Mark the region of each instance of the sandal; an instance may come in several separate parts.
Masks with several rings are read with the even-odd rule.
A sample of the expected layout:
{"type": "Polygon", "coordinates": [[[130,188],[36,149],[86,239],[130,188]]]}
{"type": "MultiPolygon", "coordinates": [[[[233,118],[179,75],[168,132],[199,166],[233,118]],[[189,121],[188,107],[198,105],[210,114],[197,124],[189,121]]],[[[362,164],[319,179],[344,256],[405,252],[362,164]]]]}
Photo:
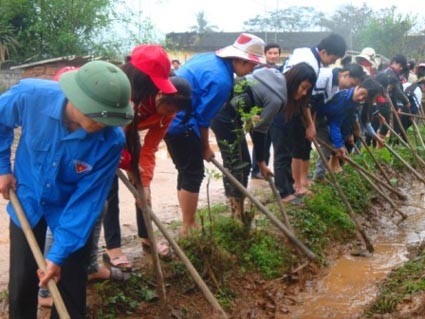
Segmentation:
{"type": "Polygon", "coordinates": [[[53,301],[52,297],[50,293],[47,289],[40,289],[38,295],[38,305],[42,307],[51,308],[53,305],[53,301]]]}
{"type": "Polygon", "coordinates": [[[132,265],[127,258],[127,256],[123,254],[112,258],[106,253],[104,253],[103,256],[103,261],[107,264],[113,267],[119,268],[121,271],[126,272],[131,272],[132,270],[132,265]]]}
{"type": "Polygon", "coordinates": [[[283,205],[286,206],[290,207],[291,206],[295,206],[302,207],[303,205],[303,203],[300,197],[298,197],[294,196],[294,198],[289,200],[284,201],[282,200],[283,205]]]}
{"type": "Polygon", "coordinates": [[[303,187],[296,191],[296,193],[294,195],[297,197],[301,198],[305,196],[309,196],[310,197],[314,195],[311,191],[304,187],[303,187]]]}
{"type": "MultiPolygon", "coordinates": [[[[169,261],[172,259],[173,255],[172,251],[168,244],[164,241],[159,241],[161,242],[157,242],[157,250],[159,258],[165,261],[169,261]]],[[[152,252],[151,244],[146,242],[147,241],[142,241],[142,246],[145,253],[151,254],[152,252]]]]}
{"type": "Polygon", "coordinates": [[[99,282],[105,280],[125,281],[129,279],[130,278],[130,274],[122,271],[118,268],[116,267],[112,267],[108,268],[103,266],[100,266],[97,272],[89,274],[88,277],[88,281],[93,282],[99,282]]]}

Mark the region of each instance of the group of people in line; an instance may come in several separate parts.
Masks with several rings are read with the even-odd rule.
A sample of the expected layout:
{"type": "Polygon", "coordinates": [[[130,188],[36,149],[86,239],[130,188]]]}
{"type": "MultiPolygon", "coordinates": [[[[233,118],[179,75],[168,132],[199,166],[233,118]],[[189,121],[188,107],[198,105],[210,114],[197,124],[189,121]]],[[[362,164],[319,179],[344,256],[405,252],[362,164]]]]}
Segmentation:
{"type": "MultiPolygon", "coordinates": [[[[132,264],[122,250],[119,214],[119,183],[115,173],[118,168],[125,170],[133,184],[143,188],[147,206],[152,204],[150,186],[154,176],[155,154],[163,139],[177,171],[177,198],[182,214],[181,237],[198,228],[196,214],[200,187],[204,177],[204,160],[209,161],[215,156],[209,144],[210,129],[214,132],[225,166],[246,187],[250,177],[267,179],[272,175],[283,202],[294,205],[300,204],[303,196],[312,196],[311,183],[326,179],[325,163],[317,162],[313,181],[309,177],[311,142],[316,136],[336,149],[336,154],[326,151],[326,157],[340,159],[353,149],[358,136],[365,136],[378,147],[384,143],[388,134],[386,123],[391,123],[391,105],[408,113],[420,112],[420,102],[414,106],[412,96],[419,102],[425,86],[425,63],[411,68],[403,55],[395,55],[388,66],[377,66],[378,58],[372,48],[366,48],[354,59],[345,57],[346,44],[342,36],[332,33],[312,48],[297,48],[283,64],[279,66],[280,46],[274,43],[268,44],[254,34],[242,33],[233,44],[216,51],[195,55],[182,65],[176,60],[172,64],[164,48],[158,45],[138,45],[120,68],[105,61],[91,61],[78,68],[66,68],[53,80],[24,79],[0,96],[0,191],[6,200],[15,190],[39,246],[45,249],[46,269],[39,270],[26,239],[14,205],[9,203],[10,229],[9,319],[33,319],[37,317],[37,303],[49,294],[43,289],[51,279],[56,281],[71,318],[86,318],[86,291],[88,279],[123,279],[132,269],[132,264]],[[102,224],[106,243],[105,262],[108,266],[97,264],[97,250],[102,224]],[[244,122],[247,114],[251,115],[253,126],[246,132],[244,122]],[[249,132],[253,145],[252,160],[245,134],[249,132]],[[11,151],[14,138],[20,134],[14,159],[11,151]],[[273,145],[273,168],[269,167],[270,145],[273,145]],[[342,61],[340,66],[331,68],[338,60],[342,61]]],[[[244,210],[244,195],[224,177],[225,192],[233,215],[237,218],[244,210]]],[[[143,248],[147,253],[152,249],[139,201],[135,204],[138,234],[143,248]]],[[[159,241],[157,253],[164,259],[170,258],[171,251],[167,243],[159,241]]],[[[57,310],[53,305],[51,318],[58,318],[57,310]]],[[[412,118],[406,117],[402,125],[408,127],[412,118]]]]}

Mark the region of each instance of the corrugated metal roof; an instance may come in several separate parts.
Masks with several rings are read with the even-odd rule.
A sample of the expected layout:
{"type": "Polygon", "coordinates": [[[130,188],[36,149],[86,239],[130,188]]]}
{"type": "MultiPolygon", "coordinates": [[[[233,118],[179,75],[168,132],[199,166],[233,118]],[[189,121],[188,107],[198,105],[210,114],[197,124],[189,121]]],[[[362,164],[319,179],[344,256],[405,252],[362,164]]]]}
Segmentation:
{"type": "Polygon", "coordinates": [[[81,65],[85,63],[90,60],[90,61],[93,60],[98,59],[91,55],[83,56],[78,56],[72,55],[70,56],[65,56],[56,58],[48,59],[31,63],[23,64],[16,66],[11,67],[10,70],[21,69],[48,64],[65,61],[67,62],[71,62],[74,64],[79,64],[81,65]]]}

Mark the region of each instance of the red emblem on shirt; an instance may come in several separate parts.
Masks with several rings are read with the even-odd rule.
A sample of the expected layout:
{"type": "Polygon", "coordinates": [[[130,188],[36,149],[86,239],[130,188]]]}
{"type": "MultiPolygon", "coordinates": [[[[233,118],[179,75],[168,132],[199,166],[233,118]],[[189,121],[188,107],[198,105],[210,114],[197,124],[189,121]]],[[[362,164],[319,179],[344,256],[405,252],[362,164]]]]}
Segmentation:
{"type": "Polygon", "coordinates": [[[89,171],[92,169],[92,166],[84,162],[77,160],[75,160],[73,161],[76,173],[81,173],[89,171]]]}

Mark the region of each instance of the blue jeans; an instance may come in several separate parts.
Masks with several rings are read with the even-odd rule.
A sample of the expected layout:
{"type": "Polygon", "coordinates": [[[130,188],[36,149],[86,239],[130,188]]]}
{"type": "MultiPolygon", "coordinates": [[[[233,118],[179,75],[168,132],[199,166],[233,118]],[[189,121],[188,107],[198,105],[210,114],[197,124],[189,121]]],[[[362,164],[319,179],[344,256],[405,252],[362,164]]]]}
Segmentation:
{"type": "MultiPolygon", "coordinates": [[[[324,118],[316,118],[316,137],[329,145],[332,145],[329,134],[328,121],[324,118]]],[[[327,172],[326,166],[321,157],[319,156],[315,166],[314,179],[324,179],[327,172]]],[[[328,161],[332,154],[330,150],[325,146],[323,145],[319,147],[328,161]]]]}

